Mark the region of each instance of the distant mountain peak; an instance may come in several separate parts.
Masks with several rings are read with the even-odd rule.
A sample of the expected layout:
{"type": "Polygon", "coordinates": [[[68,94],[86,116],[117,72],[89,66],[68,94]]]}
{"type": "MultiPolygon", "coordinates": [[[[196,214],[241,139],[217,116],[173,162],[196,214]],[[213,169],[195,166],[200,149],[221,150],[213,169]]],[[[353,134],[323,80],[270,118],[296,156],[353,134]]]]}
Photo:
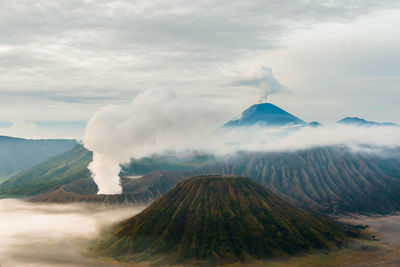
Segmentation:
{"type": "Polygon", "coordinates": [[[248,126],[255,125],[270,126],[277,127],[275,126],[298,125],[303,125],[306,123],[304,121],[298,118],[275,105],[271,103],[263,103],[259,104],[255,104],[251,106],[243,112],[241,118],[232,120],[227,122],[224,126],[228,127],[235,126],[248,126]]]}
{"type": "Polygon", "coordinates": [[[345,117],[336,123],[348,125],[363,126],[395,126],[399,127],[400,125],[390,122],[381,122],[369,121],[362,118],[356,117],[345,117]]]}
{"type": "Polygon", "coordinates": [[[323,126],[322,125],[322,124],[316,121],[312,121],[312,122],[307,123],[307,126],[316,128],[317,127],[323,126]]]}

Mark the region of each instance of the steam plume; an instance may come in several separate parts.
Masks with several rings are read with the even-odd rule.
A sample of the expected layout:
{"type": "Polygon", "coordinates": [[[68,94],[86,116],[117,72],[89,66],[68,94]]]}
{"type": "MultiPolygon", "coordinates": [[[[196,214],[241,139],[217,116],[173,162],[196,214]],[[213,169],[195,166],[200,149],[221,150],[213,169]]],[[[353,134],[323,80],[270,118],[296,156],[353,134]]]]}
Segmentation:
{"type": "Polygon", "coordinates": [[[95,113],[88,123],[83,140],[85,147],[93,152],[93,161],[89,166],[93,178],[99,188],[99,193],[110,194],[117,194],[122,192],[119,182],[120,163],[128,162],[131,157],[141,157],[169,150],[181,151],[191,148],[195,148],[199,140],[205,141],[210,131],[227,120],[229,116],[226,110],[217,108],[209,103],[194,100],[180,99],[172,92],[157,90],[148,90],[136,97],[129,107],[108,106],[95,113]]]}
{"type": "Polygon", "coordinates": [[[284,86],[275,78],[272,72],[272,69],[266,66],[261,66],[257,73],[252,78],[248,79],[240,80],[234,83],[235,85],[240,86],[244,86],[255,87],[259,88],[260,92],[260,102],[266,101],[271,94],[275,94],[280,92],[284,90],[284,86]]]}

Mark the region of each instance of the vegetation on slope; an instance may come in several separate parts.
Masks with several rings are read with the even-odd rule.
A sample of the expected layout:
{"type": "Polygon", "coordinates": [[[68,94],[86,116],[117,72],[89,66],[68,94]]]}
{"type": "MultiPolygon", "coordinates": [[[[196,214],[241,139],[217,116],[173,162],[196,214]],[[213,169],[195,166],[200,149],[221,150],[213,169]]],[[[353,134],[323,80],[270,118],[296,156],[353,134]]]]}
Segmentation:
{"type": "Polygon", "coordinates": [[[51,159],[31,169],[10,178],[0,185],[0,197],[23,197],[45,192],[49,192],[56,189],[61,186],[80,178],[90,176],[87,167],[92,158],[92,154],[80,145],[76,145],[73,149],[51,159]]]}
{"type": "Polygon", "coordinates": [[[316,249],[326,249],[342,246],[348,236],[354,236],[355,232],[349,230],[346,226],[335,223],[327,219],[299,209],[284,201],[262,186],[248,178],[232,177],[209,176],[191,178],[183,181],[139,214],[117,225],[101,240],[95,245],[94,250],[103,255],[111,256],[124,260],[157,260],[163,263],[182,263],[190,261],[205,261],[209,263],[226,263],[278,256],[316,249]]]}
{"type": "Polygon", "coordinates": [[[142,175],[150,173],[154,171],[171,171],[175,172],[188,171],[196,169],[205,166],[205,165],[215,163],[216,161],[215,157],[211,155],[201,154],[196,155],[188,155],[184,157],[180,156],[172,155],[155,155],[150,157],[146,157],[141,159],[131,159],[130,163],[122,165],[121,175],[142,175]]]}
{"type": "MultiPolygon", "coordinates": [[[[92,159],[92,153],[87,150],[81,145],[77,145],[73,149],[33,167],[26,171],[12,177],[5,183],[0,185],[0,197],[24,197],[47,193],[55,190],[64,185],[66,191],[84,195],[91,194],[96,194],[98,189],[96,185],[90,177],[90,173],[87,168],[92,159]]],[[[136,190],[136,187],[149,188],[164,193],[181,180],[180,178],[171,183],[168,179],[173,175],[167,171],[176,171],[191,170],[215,161],[214,157],[205,155],[192,155],[187,158],[183,158],[172,156],[155,156],[138,160],[132,159],[130,163],[122,166],[121,176],[123,177],[121,182],[124,188],[124,193],[130,193],[136,190]],[[146,177],[151,179],[145,182],[141,179],[134,181],[123,176],[136,175],[146,175],[155,172],[154,174],[146,177]],[[160,176],[158,170],[162,170],[161,177],[168,176],[165,180],[156,177],[160,176]]],[[[180,177],[179,173],[174,175],[174,177],[180,177]]]]}
{"type": "Polygon", "coordinates": [[[13,175],[26,170],[54,156],[62,153],[70,149],[76,145],[76,141],[72,140],[32,140],[2,136],[0,136],[0,183],[13,175]]]}
{"type": "MultiPolygon", "coordinates": [[[[136,193],[148,190],[155,194],[162,195],[184,178],[195,175],[210,174],[238,175],[248,177],[258,182],[294,205],[310,210],[329,213],[344,212],[378,212],[382,213],[400,209],[400,167],[399,160],[393,155],[398,155],[399,150],[394,150],[384,157],[369,153],[354,153],[343,147],[323,147],[292,152],[243,153],[219,163],[204,164],[214,160],[207,157],[194,161],[195,157],[176,160],[166,157],[155,157],[132,161],[132,166],[125,166],[121,174],[136,175],[146,170],[153,170],[162,169],[168,166],[173,170],[185,170],[180,172],[157,171],[138,179],[132,179],[122,176],[121,182],[124,193],[136,193]],[[193,168],[200,166],[199,168],[187,170],[189,164],[193,168]]],[[[42,164],[14,177],[4,184],[0,185],[0,197],[22,197],[48,193],[64,185],[65,191],[82,195],[97,194],[97,186],[90,177],[87,166],[91,159],[91,153],[79,146],[59,157],[53,158],[42,164]]]]}

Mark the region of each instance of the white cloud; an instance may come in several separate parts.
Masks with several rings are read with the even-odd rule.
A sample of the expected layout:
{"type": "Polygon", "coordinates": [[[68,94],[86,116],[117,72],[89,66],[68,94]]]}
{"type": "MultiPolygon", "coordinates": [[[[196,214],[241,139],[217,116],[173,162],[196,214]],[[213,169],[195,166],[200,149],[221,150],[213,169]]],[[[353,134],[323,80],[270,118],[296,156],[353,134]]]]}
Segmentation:
{"type": "Polygon", "coordinates": [[[103,227],[108,227],[112,224],[135,215],[143,209],[143,207],[115,208],[107,208],[89,205],[67,204],[59,204],[55,205],[31,203],[24,201],[12,199],[2,199],[0,202],[0,238],[2,242],[0,244],[0,261],[3,266],[16,266],[49,267],[57,265],[80,266],[109,266],[109,263],[105,263],[88,257],[82,254],[80,249],[83,244],[89,243],[99,234],[103,227]]]}
{"type": "Polygon", "coordinates": [[[396,147],[400,145],[400,127],[363,127],[345,126],[336,124],[317,127],[297,127],[267,128],[259,126],[238,128],[232,127],[220,128],[228,120],[231,113],[227,107],[191,98],[185,98],[163,90],[148,90],[134,98],[130,106],[108,106],[98,111],[88,122],[83,141],[86,148],[93,151],[94,157],[89,166],[94,180],[99,188],[99,193],[112,194],[120,193],[122,189],[119,183],[120,164],[128,162],[131,157],[139,158],[171,151],[179,153],[190,151],[199,151],[216,154],[221,156],[232,155],[239,151],[288,151],[320,146],[345,145],[353,149],[362,149],[366,146],[371,147],[396,147]]]}
{"type": "Polygon", "coordinates": [[[32,122],[16,121],[18,122],[11,123],[13,124],[9,127],[4,128],[0,128],[0,135],[16,137],[35,138],[37,138],[39,135],[38,127],[36,123],[32,122]]]}
{"type": "MultiPolygon", "coordinates": [[[[64,119],[72,113],[79,120],[85,120],[100,107],[107,103],[126,104],[139,92],[149,88],[159,87],[176,90],[188,95],[220,95],[220,101],[236,107],[238,112],[247,105],[258,100],[251,90],[232,88],[232,83],[244,75],[225,75],[228,70],[243,69],[242,60],[261,56],[286,47],[286,39],[300,29],[309,29],[318,24],[329,22],[349,22],[361,16],[371,14],[378,10],[395,9],[399,1],[378,1],[369,0],[343,1],[273,1],[199,1],[194,2],[180,1],[159,1],[155,2],[102,0],[96,1],[59,1],[39,0],[34,2],[26,0],[0,1],[0,32],[2,37],[0,41],[0,121],[21,120],[48,120],[58,116],[64,119]],[[15,109],[19,112],[9,112],[15,109]]],[[[267,56],[263,62],[257,62],[252,68],[266,65],[274,69],[274,73],[287,86],[286,79],[282,80],[274,62],[267,56]]],[[[306,103],[307,99],[300,99],[299,103],[306,103]]],[[[297,75],[304,73],[300,70],[297,75]]]]}
{"type": "MultiPolygon", "coordinates": [[[[362,150],[366,148],[393,148],[400,147],[400,127],[386,127],[382,126],[370,127],[363,127],[333,124],[316,127],[284,128],[276,129],[268,129],[261,127],[256,127],[240,128],[227,131],[221,134],[218,138],[223,141],[220,146],[222,152],[227,153],[234,153],[237,151],[256,151],[260,152],[267,151],[293,151],[322,146],[330,146],[343,145],[355,150],[362,150]]],[[[217,148],[215,151],[220,153],[217,148]]]]}

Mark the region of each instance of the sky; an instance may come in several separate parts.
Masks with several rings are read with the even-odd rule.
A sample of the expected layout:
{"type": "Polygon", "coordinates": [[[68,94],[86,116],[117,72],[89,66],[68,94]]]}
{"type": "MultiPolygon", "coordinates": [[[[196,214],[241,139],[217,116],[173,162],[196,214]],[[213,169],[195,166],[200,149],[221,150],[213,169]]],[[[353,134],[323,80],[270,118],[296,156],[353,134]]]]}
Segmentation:
{"type": "Polygon", "coordinates": [[[128,105],[135,96],[148,89],[174,91],[178,96],[216,102],[235,116],[250,105],[260,101],[260,87],[269,86],[268,100],[306,121],[333,122],[347,116],[358,116],[371,120],[400,122],[398,103],[400,99],[400,37],[400,5],[399,1],[345,0],[313,1],[309,0],[225,1],[158,1],[58,0],[18,0],[10,1],[0,0],[0,134],[32,138],[55,137],[82,138],[86,122],[101,108],[109,104],[128,105]]]}

